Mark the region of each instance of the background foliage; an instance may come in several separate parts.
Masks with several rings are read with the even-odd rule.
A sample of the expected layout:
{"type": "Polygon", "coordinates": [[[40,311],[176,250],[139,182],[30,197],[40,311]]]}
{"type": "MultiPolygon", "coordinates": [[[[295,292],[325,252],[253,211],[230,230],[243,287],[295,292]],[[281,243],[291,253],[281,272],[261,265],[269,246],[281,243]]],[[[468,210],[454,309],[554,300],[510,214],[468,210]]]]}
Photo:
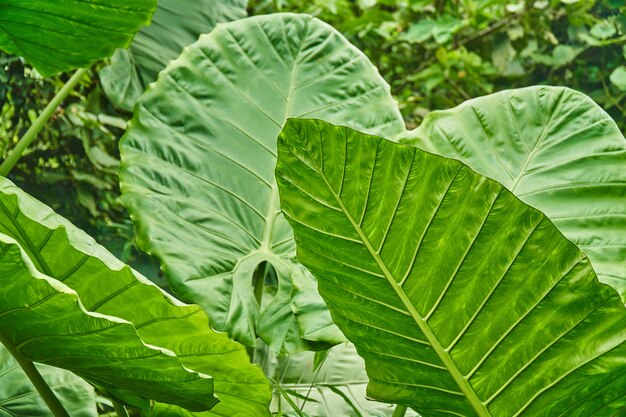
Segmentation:
{"type": "MultiPolygon", "coordinates": [[[[540,0],[536,1],[466,0],[456,2],[419,0],[250,0],[248,10],[250,15],[286,11],[310,13],[333,25],[368,55],[391,86],[409,128],[417,126],[429,111],[453,107],[468,99],[501,90],[539,84],[566,85],[589,95],[613,117],[623,132],[626,126],[626,0],[540,0]]],[[[96,66],[51,121],[36,143],[21,160],[10,176],[19,186],[44,202],[85,230],[126,261],[154,276],[158,267],[133,249],[133,228],[124,209],[118,202],[119,191],[116,172],[118,163],[117,141],[123,132],[130,114],[114,108],[102,92],[96,66]]],[[[44,78],[18,58],[0,52],[0,151],[3,159],[36,116],[37,112],[49,101],[68,76],[44,78]]]]}
{"type": "Polygon", "coordinates": [[[622,130],[626,125],[625,117],[626,63],[624,46],[626,39],[626,2],[622,0],[537,0],[509,1],[487,0],[439,1],[409,0],[317,0],[310,2],[298,0],[259,0],[251,2],[252,13],[264,13],[278,10],[311,13],[336,27],[369,56],[392,87],[409,127],[417,126],[428,111],[453,107],[468,99],[504,89],[540,84],[569,86],[590,95],[617,120],[622,130]]]}

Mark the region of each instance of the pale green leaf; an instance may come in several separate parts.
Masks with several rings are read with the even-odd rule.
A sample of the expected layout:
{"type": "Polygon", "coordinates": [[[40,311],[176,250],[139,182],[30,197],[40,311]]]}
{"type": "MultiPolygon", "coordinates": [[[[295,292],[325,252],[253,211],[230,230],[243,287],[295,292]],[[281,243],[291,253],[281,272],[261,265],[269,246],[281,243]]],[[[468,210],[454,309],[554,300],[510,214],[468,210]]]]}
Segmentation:
{"type": "Polygon", "coordinates": [[[2,13],[0,24],[0,49],[12,54],[22,56],[43,75],[50,75],[89,65],[96,61],[111,55],[115,48],[127,46],[141,26],[149,23],[152,14],[156,6],[156,0],[58,0],[54,1],[38,0],[0,0],[0,9],[2,13]]]}
{"type": "Polygon", "coordinates": [[[623,91],[626,91],[626,66],[619,66],[621,67],[617,67],[611,74],[610,77],[610,81],[618,88],[623,91]]]}
{"type": "Polygon", "coordinates": [[[542,211],[568,239],[577,244],[590,259],[599,279],[626,295],[626,141],[613,120],[587,96],[569,89],[560,87],[532,87],[523,89],[507,91],[468,101],[452,110],[431,112],[417,129],[407,135],[407,142],[434,153],[461,160],[475,170],[501,183],[524,202],[542,211]]]}
{"type": "Polygon", "coordinates": [[[102,86],[109,99],[118,107],[130,111],[149,83],[155,81],[159,72],[164,68],[169,61],[178,57],[184,47],[196,41],[201,34],[210,32],[218,23],[232,21],[245,17],[246,13],[247,0],[160,0],[150,26],[141,29],[134,39],[128,49],[117,50],[112,58],[111,64],[100,71],[102,86]]]}
{"type": "Polygon", "coordinates": [[[612,21],[606,20],[601,20],[592,27],[590,31],[590,34],[599,39],[603,40],[611,37],[616,34],[616,29],[615,25],[612,21]]]}
{"type": "MultiPolygon", "coordinates": [[[[214,327],[248,346],[254,346],[258,335],[277,351],[291,352],[313,348],[325,348],[344,339],[337,339],[338,331],[317,333],[314,340],[303,339],[301,335],[313,334],[299,324],[290,303],[294,292],[293,275],[301,271],[295,260],[295,246],[291,230],[281,214],[273,171],[276,159],[276,137],[288,117],[315,115],[373,132],[392,134],[404,131],[404,125],[387,85],[364,55],[330,26],[308,15],[274,14],[244,19],[221,25],[189,47],[161,73],[158,80],[140,100],[121,144],[122,166],[120,174],[123,201],[137,225],[142,248],[160,258],[173,291],[184,300],[200,304],[210,316],[214,327]],[[261,310],[251,289],[253,271],[262,262],[269,262],[278,274],[278,295],[261,310]]],[[[319,310],[319,322],[327,322],[328,314],[318,309],[316,300],[311,310],[319,310]]]]}
{"type": "Polygon", "coordinates": [[[191,410],[206,410],[214,404],[213,389],[221,401],[213,410],[228,410],[224,414],[230,416],[266,415],[270,398],[269,385],[258,366],[251,364],[243,346],[229,340],[225,334],[214,332],[209,326],[208,318],[200,307],[184,305],[166,294],[139,274],[119,261],[85,234],[42,204],[25,194],[6,179],[0,179],[0,238],[2,245],[0,264],[0,279],[5,290],[0,300],[0,329],[5,339],[29,360],[68,369],[121,399],[134,405],[145,406],[145,399],[177,404],[191,410]]]}
{"type": "MultiPolygon", "coordinates": [[[[49,409],[26,375],[15,360],[4,347],[0,344],[0,417],[47,417],[51,414],[49,409]]],[[[38,370],[68,412],[73,417],[97,417],[96,398],[93,387],[71,372],[45,365],[37,365],[38,370]]]]}
{"type": "Polygon", "coordinates": [[[317,277],[320,291],[337,324],[364,359],[369,378],[368,395],[378,400],[408,405],[424,416],[538,417],[609,416],[626,406],[623,388],[626,382],[626,310],[615,290],[599,283],[588,259],[576,246],[567,240],[542,213],[525,204],[498,183],[479,174],[457,161],[317,120],[290,120],[279,137],[277,174],[282,208],[294,231],[300,261],[317,277]]]}

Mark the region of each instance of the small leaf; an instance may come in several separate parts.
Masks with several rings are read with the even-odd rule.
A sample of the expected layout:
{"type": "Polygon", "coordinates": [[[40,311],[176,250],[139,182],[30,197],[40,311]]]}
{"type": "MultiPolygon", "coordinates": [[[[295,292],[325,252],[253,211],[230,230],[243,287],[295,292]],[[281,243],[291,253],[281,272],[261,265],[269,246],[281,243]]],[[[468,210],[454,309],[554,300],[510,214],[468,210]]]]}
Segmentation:
{"type": "Polygon", "coordinates": [[[618,88],[623,91],[626,91],[626,66],[619,66],[621,67],[617,67],[611,74],[610,77],[610,81],[618,88]]]}
{"type": "Polygon", "coordinates": [[[608,20],[602,20],[596,24],[590,29],[590,34],[599,39],[603,40],[611,37],[616,34],[616,29],[614,23],[608,20]]]}

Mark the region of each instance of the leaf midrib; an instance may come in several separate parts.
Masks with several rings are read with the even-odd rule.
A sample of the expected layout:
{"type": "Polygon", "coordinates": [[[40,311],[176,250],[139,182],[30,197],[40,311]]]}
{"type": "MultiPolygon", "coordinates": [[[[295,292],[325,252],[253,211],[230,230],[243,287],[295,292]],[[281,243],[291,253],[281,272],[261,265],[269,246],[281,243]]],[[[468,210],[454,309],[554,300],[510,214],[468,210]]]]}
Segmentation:
{"type": "Polygon", "coordinates": [[[403,290],[398,284],[380,256],[373,247],[361,228],[355,221],[343,203],[339,195],[336,194],[330,183],[322,171],[316,165],[316,169],[343,212],[378,265],[388,282],[404,305],[412,318],[416,323],[447,369],[476,412],[481,417],[492,417],[486,406],[480,399],[474,391],[469,382],[462,374],[459,370],[446,349],[441,345],[428,324],[425,319],[421,316],[403,290]]]}

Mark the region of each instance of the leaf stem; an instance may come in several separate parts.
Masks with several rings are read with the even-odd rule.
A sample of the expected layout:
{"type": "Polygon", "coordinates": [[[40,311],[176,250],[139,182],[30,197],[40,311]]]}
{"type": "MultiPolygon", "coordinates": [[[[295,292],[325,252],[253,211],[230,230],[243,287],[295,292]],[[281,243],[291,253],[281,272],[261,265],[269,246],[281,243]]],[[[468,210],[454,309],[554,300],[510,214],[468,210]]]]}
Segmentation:
{"type": "Polygon", "coordinates": [[[20,158],[25,150],[30,146],[55,112],[57,108],[71,92],[86,73],[86,69],[78,69],[44,109],[22,137],[6,159],[0,166],[0,175],[6,177],[11,170],[20,158]]]}
{"type": "Polygon", "coordinates": [[[129,417],[129,415],[124,405],[114,400],[112,400],[112,404],[117,416],[120,417],[129,417]]]}
{"type": "Polygon", "coordinates": [[[393,417],[404,417],[406,413],[407,409],[407,407],[405,406],[397,405],[392,416],[393,417]]]}
{"type": "MultiPolygon", "coordinates": [[[[256,301],[260,311],[261,307],[263,293],[266,274],[267,274],[268,266],[267,262],[263,262],[258,265],[253,274],[253,279],[254,293],[256,301]]],[[[248,346],[246,349],[251,361],[254,362],[254,357],[255,347],[248,346]]]]}
{"type": "Polygon", "coordinates": [[[24,357],[10,342],[4,334],[0,332],[0,341],[7,349],[15,359],[25,373],[40,395],[54,416],[55,417],[70,417],[50,387],[43,378],[35,366],[33,362],[24,357]]]}

